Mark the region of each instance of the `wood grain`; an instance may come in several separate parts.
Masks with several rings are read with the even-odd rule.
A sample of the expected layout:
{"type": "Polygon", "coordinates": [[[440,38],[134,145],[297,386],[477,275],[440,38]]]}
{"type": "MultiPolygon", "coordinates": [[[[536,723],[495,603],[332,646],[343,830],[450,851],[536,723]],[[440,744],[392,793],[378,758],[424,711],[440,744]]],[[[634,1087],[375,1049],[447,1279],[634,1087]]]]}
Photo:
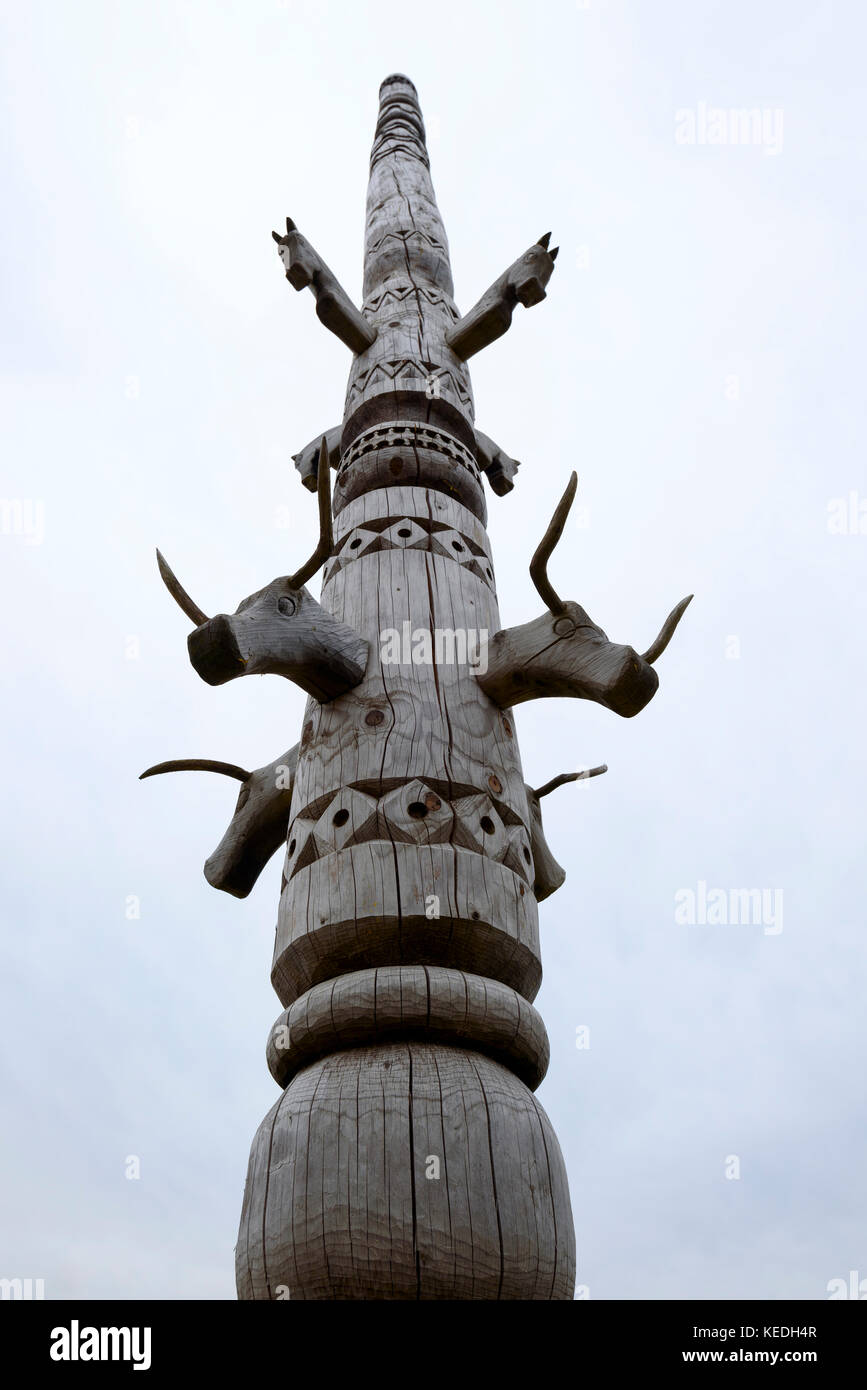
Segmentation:
{"type": "Polygon", "coordinates": [[[569,1300],[575,1284],[575,1239],[563,1159],[553,1129],[533,1093],[545,1075],[550,1045],[533,1003],[542,975],[537,907],[566,876],[545,841],[539,799],[580,774],[562,772],[534,791],[522,769],[512,706],[555,695],[592,700],[627,718],[641,710],[659,686],[655,666],[690,600],[677,604],[645,652],[612,641],[578,603],[561,598],[547,569],[577,491],[574,472],[528,565],[545,613],[528,624],[502,627],[483,478],[497,497],[512,492],[519,463],[477,427],[468,359],[506,332],[516,307],[542,301],[558,255],[545,233],[462,316],[456,303],[446,233],[433,190],[421,110],[413,83],[396,73],[383,81],[370,163],[360,309],[292,221],[275,238],[290,284],[313,290],[318,318],[353,351],[342,420],[293,456],[302,484],[319,496],[319,541],[306,564],[246,598],[233,613],[207,618],[159,556],[163,581],[194,627],[188,650],[198,674],[214,686],[246,674],[278,674],[309,694],[299,742],[275,763],[250,773],[234,765],[186,758],[147,771],[218,770],[244,784],[230,826],[205,870],[213,885],[244,897],[277,844],[285,844],[271,978],[283,1008],[269,1035],[266,1059],[282,1093],[253,1140],[236,1252],[238,1297],[265,1300],[569,1300]],[[322,568],[321,601],[304,586],[322,568]]]}
{"type": "Polygon", "coordinates": [[[403,1042],[334,1052],[298,1072],[263,1122],[253,1147],[235,1256],[240,1299],[385,1300],[569,1300],[573,1295],[576,1249],[563,1159],[546,1114],[527,1087],[508,1068],[472,1049],[403,1042]]]}
{"type": "Polygon", "coordinates": [[[280,1014],[269,1035],[267,1050],[268,1067],[280,1087],[285,1087],[299,1070],[326,1054],[355,1046],[398,1039],[453,1043],[457,1039],[508,1067],[533,1091],[544,1079],[549,1057],[549,1045],[543,1022],[534,1008],[516,991],[492,979],[442,967],[391,965],[338,976],[315,986],[280,1014]]]}
{"type": "MultiPolygon", "coordinates": [[[[550,1124],[532,1094],[548,1066],[548,1038],[532,1003],[542,978],[533,847],[544,843],[528,797],[513,718],[481,685],[494,635],[501,630],[482,476],[501,495],[510,490],[518,464],[476,429],[469,373],[451,335],[461,319],[454,298],[446,235],[433,193],[420,110],[412,83],[397,75],[382,84],[368,193],[362,314],[375,336],[350,367],[342,432],[329,431],[321,457],[308,445],[295,459],[308,488],[322,469],[335,469],[333,549],[323,572],[321,607],[327,621],[355,634],[368,654],[362,677],[324,703],[313,690],[305,712],[290,810],[271,978],[284,1009],[269,1034],[268,1065],[284,1090],[253,1142],[237,1250],[238,1296],[257,1299],[569,1299],[574,1281],[574,1235],[562,1157],[550,1124]]],[[[505,304],[537,302],[554,263],[546,247],[536,246],[463,322],[457,341],[466,355],[497,335],[505,304]]]]}
{"type": "Polygon", "coordinates": [[[446,336],[448,344],[461,360],[466,360],[504,334],[511,325],[514,308],[519,304],[530,307],[542,301],[546,296],[545,288],[554,270],[554,263],[559,247],[549,252],[546,246],[550,237],[549,233],[514,262],[504,274],[497,279],[471,310],[449,329],[446,336]]]}

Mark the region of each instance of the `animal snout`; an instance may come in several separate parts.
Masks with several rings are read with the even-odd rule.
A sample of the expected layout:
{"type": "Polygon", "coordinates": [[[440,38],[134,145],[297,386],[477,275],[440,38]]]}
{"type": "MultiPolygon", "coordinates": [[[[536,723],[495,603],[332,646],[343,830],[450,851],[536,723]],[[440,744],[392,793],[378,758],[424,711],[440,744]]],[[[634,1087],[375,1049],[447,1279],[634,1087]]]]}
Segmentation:
{"type": "Polygon", "coordinates": [[[659,685],[659,678],[653,667],[648,663],[631,647],[625,647],[619,665],[619,669],[607,703],[612,710],[623,717],[632,717],[643,709],[656,692],[659,685]]]}
{"type": "Polygon", "coordinates": [[[217,686],[245,673],[245,663],[240,652],[232,618],[225,615],[218,615],[193,631],[188,638],[188,651],[192,665],[201,678],[213,686],[217,686]]]}

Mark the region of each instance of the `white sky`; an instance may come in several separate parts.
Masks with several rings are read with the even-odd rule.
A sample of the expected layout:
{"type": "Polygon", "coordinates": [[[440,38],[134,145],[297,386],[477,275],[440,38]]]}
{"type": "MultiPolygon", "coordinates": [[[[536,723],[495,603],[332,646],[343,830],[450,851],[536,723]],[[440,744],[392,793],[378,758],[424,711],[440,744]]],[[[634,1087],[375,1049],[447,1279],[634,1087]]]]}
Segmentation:
{"type": "Polygon", "coordinates": [[[418,86],[462,310],[544,230],[562,247],[547,299],[472,363],[479,426],[524,463],[513,494],[489,500],[501,611],[509,624],[539,612],[526,565],[573,466],[590,521],[557,550],[551,577],[612,636],[644,648],[681,595],[697,595],[660,667],[660,693],[635,721],[580,702],[523,705],[516,713],[526,776],[536,786],[563,769],[608,761],[609,774],[544,802],[547,837],[569,878],[540,910],[545,981],[537,1003],[549,1029],[553,1064],[540,1092],[569,1167],[582,1283],[594,1298],[824,1298],[828,1280],[867,1270],[864,1170],[864,632],[866,535],[828,532],[828,502],[867,490],[864,472],[864,17],[860,5],[815,0],[501,3],[42,3],[2,5],[2,499],[43,504],[43,541],[0,533],[6,660],[2,663],[3,877],[0,1277],[44,1277],[47,1296],[233,1298],[233,1256],[249,1143],[276,1094],[263,1049],[279,1004],[268,982],[281,856],[243,903],[211,890],[200,870],[230,817],[237,789],[207,775],[136,781],[155,760],[202,755],[260,767],[297,740],[305,697],[277,677],[207,688],[186,660],[186,621],[162,588],[152,554],[157,543],[202,607],[219,612],[299,563],[312,547],[316,505],[295,477],[289,455],[340,418],[350,356],[285,282],[269,233],[290,212],[354,296],[360,293],[364,200],[379,81],[401,70],[418,86]],[[673,897],[702,880],[710,887],[783,889],[783,927],[677,925],[673,897]],[[782,148],[677,144],[676,113],[700,105],[782,111],[782,148]],[[126,1156],[140,1156],[141,1180],[125,1179],[126,1156]],[[127,896],[140,898],[140,920],[125,919],[127,896]]]}

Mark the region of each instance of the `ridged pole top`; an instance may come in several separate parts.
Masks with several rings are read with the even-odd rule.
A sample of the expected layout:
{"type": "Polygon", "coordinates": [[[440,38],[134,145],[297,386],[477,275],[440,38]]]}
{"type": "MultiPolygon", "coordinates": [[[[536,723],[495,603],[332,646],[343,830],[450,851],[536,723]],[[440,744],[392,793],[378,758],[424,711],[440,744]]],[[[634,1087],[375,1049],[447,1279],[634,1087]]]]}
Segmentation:
{"type": "Polygon", "coordinates": [[[364,293],[365,300],[399,269],[414,283],[441,290],[452,296],[453,288],[446,235],[431,182],[424,123],[415,86],[405,75],[395,74],[386,78],[379,88],[379,111],[371,153],[366,218],[364,293]],[[386,239],[392,242],[387,255],[381,255],[386,239]],[[400,256],[394,254],[400,244],[400,256]]]}
{"type": "MultiPolygon", "coordinates": [[[[380,85],[378,114],[372,147],[366,209],[362,313],[377,335],[375,341],[355,358],[349,373],[342,440],[344,454],[362,433],[365,462],[357,486],[372,490],[401,477],[434,484],[455,469],[446,454],[459,442],[462,460],[460,493],[479,516],[485,508],[475,458],[474,411],[469,371],[448,345],[447,337],[460,316],[455,304],[448,243],[431,180],[423,120],[415,85],[403,74],[391,74],[380,85]],[[386,425],[381,461],[369,457],[376,440],[370,431],[386,425]],[[438,458],[422,468],[417,450],[423,447],[438,458]],[[424,425],[435,429],[422,440],[416,428],[424,425]],[[399,439],[408,454],[404,461],[396,447],[399,439]]],[[[341,499],[356,494],[344,469],[341,499]]]]}
{"type": "Polygon", "coordinates": [[[383,81],[379,90],[379,113],[371,155],[371,170],[380,159],[397,156],[420,160],[429,169],[429,160],[426,145],[426,134],[416,89],[410,79],[401,74],[393,74],[383,81]]]}

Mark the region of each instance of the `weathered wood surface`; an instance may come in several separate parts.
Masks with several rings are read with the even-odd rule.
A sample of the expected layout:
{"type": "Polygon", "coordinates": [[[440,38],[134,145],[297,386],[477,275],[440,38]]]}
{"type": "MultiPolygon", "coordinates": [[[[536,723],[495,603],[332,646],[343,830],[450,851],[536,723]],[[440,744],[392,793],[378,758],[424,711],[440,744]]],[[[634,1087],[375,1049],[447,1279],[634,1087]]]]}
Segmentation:
{"type": "Polygon", "coordinates": [[[514,480],[520,465],[519,461],[512,459],[492,440],[476,428],[476,449],[478,465],[487,476],[492,491],[501,496],[507,495],[514,487],[514,480]]]}
{"type": "Polygon", "coordinates": [[[485,293],[475,306],[447,332],[447,342],[460,359],[466,360],[503,335],[511,324],[514,309],[519,303],[529,308],[546,298],[545,288],[554,270],[554,264],[559,248],[549,252],[550,233],[546,233],[539,241],[528,249],[485,293]]]}
{"type": "Polygon", "coordinates": [[[438,426],[473,448],[474,405],[468,369],[446,342],[448,332],[460,318],[454,298],[447,237],[431,183],[423,126],[414,87],[407,79],[396,78],[383,84],[380,93],[380,110],[372,152],[367,201],[362,312],[378,333],[373,346],[352,362],[345,401],[343,447],[345,451],[361,432],[381,422],[414,420],[438,426]]]}
{"type": "Polygon", "coordinates": [[[249,895],[267,861],[285,842],[298,755],[297,743],[273,762],[251,772],[230,764],[198,759],[175,760],[157,765],[140,774],[142,778],[173,771],[208,771],[222,773],[242,782],[232,820],[218,846],[205,862],[204,875],[212,886],[240,898],[249,895]]]}
{"type": "Polygon", "coordinates": [[[557,1141],[543,1108],[513,1072],[473,1049],[403,1041],[342,1051],[325,1056],[297,1073],[262,1124],[251,1154],[235,1257],[240,1299],[425,1300],[571,1299],[575,1274],[575,1247],[567,1180],[557,1141]]]}
{"type": "Polygon", "coordinates": [[[270,1071],[280,1086],[284,1088],[299,1070],[330,1052],[380,1042],[419,1040],[452,1044],[459,1037],[463,1045],[500,1061],[534,1091],[544,1078],[549,1058],[549,1045],[543,1021],[532,1005],[515,990],[489,978],[440,967],[391,965],[332,977],[308,990],[278,1017],[268,1038],[267,1057],[270,1071]]]}
{"type": "Polygon", "coordinates": [[[293,682],[320,702],[328,701],[360,682],[369,656],[366,643],[349,627],[330,620],[306,588],[294,589],[286,579],[278,579],[245,600],[234,615],[219,615],[189,635],[188,648],[192,665],[204,681],[216,686],[245,675],[277,674],[293,682]]]}
{"type": "Polygon", "coordinates": [[[337,474],[334,505],[336,514],[357,498],[374,495],[375,490],[417,485],[447,495],[468,509],[484,524],[488,518],[480,471],[473,447],[452,433],[424,421],[383,420],[359,433],[344,451],[337,474]]]}
{"type": "Polygon", "coordinates": [[[364,352],[375,340],[375,331],[351,301],[333,273],[306,239],[297,229],[291,219],[287,217],[285,234],[272,233],[284,265],[287,279],[296,291],[310,287],[315,297],[317,315],[322,323],[355,353],[364,352]]]}
{"type": "Polygon", "coordinates": [[[340,442],[342,434],[342,424],[329,429],[311,441],[292,457],[303,485],[310,491],[317,492],[318,466],[321,450],[321,443],[324,438],[330,465],[334,470],[338,467],[340,460],[340,442]]]}
{"type": "Polygon", "coordinates": [[[544,834],[540,802],[533,789],[528,786],[527,790],[529,811],[531,820],[531,849],[534,873],[534,892],[537,902],[541,902],[554,893],[565,882],[566,872],[555,858],[548,845],[544,834]]]}
{"type": "Polygon", "coordinates": [[[212,685],[254,672],[293,679],[309,696],[299,745],[257,772],[195,760],[159,764],[145,774],[193,768],[222,772],[243,782],[232,822],[205,870],[214,886],[244,897],[278,842],[286,845],[271,978],[284,1009],[268,1038],[268,1065],[284,1092],[253,1141],[236,1255],[239,1297],[262,1299],[570,1299],[575,1274],[575,1241],[562,1156],[547,1118],[532,1095],[547,1067],[549,1040],[532,1004],[541,980],[537,903],[556,890],[565,875],[544,840],[539,799],[579,773],[562,774],[535,790],[524,781],[511,705],[539,696],[562,695],[595,700],[626,717],[639,711],[658,688],[654,666],[690,600],[677,605],[644,655],[610,640],[577,603],[561,600],[546,570],[578,486],[574,474],[529,567],[546,612],[530,624],[501,628],[482,476],[498,496],[511,491],[519,464],[476,427],[467,359],[507,330],[516,304],[538,304],[555,265],[547,233],[462,317],[454,301],[447,240],[432,188],[422,119],[413,83],[397,74],[382,85],[368,191],[362,308],[358,309],[292,221],[275,239],[290,284],[314,291],[319,318],[353,350],[343,421],[294,455],[302,483],[319,497],[319,541],[305,565],[246,598],[233,614],[208,618],[157,553],[164,583],[195,628],[188,641],[192,665],[212,685]],[[321,602],[304,586],[323,567],[321,602]]]}
{"type": "Polygon", "coordinates": [[[220,614],[211,619],[196,605],[178,581],[158,550],[159,571],[170,593],[195,626],[187,641],[191,663],[202,679],[215,687],[244,675],[275,674],[293,681],[318,701],[327,702],[360,682],[368,660],[368,644],[354,628],[340,622],[314,599],[305,586],[332,553],[333,539],[327,441],[324,436],[320,442],[320,466],[316,471],[321,535],[312,555],[296,573],[278,578],[243,600],[233,615],[220,614]]]}
{"type": "MultiPolygon", "coordinates": [[[[335,468],[333,553],[324,569],[321,606],[333,621],[357,633],[370,651],[363,679],[328,703],[308,701],[293,791],[272,974],[284,1010],[269,1040],[269,1064],[286,1091],[254,1141],[237,1252],[241,1298],[569,1298],[574,1276],[574,1238],[562,1160],[551,1128],[528,1088],[540,1082],[549,1055],[544,1026],[531,1004],[541,979],[532,838],[541,834],[532,817],[512,718],[484,694],[473,675],[486,669],[489,642],[500,625],[481,471],[497,491],[508,491],[517,465],[474,426],[470,375],[446,339],[457,321],[446,238],[431,186],[421,120],[412,83],[396,77],[383,84],[368,196],[363,308],[376,338],[351,365],[338,459],[331,434],[316,460],[309,445],[296,460],[308,488],[316,471],[335,468]],[[436,1179],[424,1175],[429,1159],[440,1167],[436,1179]]],[[[553,266],[546,248],[536,247],[534,263],[553,266]]]]}
{"type": "Polygon", "coordinates": [[[326,572],[321,601],[334,615],[368,639],[372,652],[365,678],[350,694],[328,706],[308,704],[293,800],[272,978],[284,1004],[334,971],[342,957],[351,969],[391,963],[447,964],[500,979],[533,999],[541,978],[527,797],[514,728],[509,718],[478,693],[468,660],[414,663],[410,658],[393,665],[382,660],[382,633],[478,633],[480,660],[483,638],[499,627],[489,543],[474,515],[445,496],[422,489],[388,489],[367,494],[340,513],[335,524],[335,555],[326,572]],[[427,916],[433,897],[437,916],[427,916]]]}
{"type": "Polygon", "coordinates": [[[577,477],[574,471],[548,528],[530,563],[530,576],[549,610],[538,619],[497,632],[491,643],[488,669],[475,677],[484,693],[504,710],[535,698],[567,697],[591,700],[626,718],[639,714],[656,692],[660,681],[652,664],[666,648],[692,596],[685,598],[673,609],[650,648],[642,656],[631,646],[613,643],[578,603],[562,600],[548,577],[547,564],[562,532],[577,489],[577,477]]]}

